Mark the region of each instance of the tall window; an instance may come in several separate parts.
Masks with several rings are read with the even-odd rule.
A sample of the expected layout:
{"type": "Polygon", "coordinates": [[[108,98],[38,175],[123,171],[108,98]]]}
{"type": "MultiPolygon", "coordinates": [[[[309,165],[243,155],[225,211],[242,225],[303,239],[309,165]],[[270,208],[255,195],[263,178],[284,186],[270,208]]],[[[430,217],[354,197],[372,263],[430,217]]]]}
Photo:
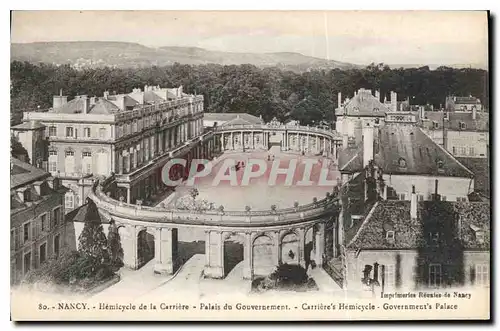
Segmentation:
{"type": "Polygon", "coordinates": [[[89,174],[93,173],[92,172],[92,153],[89,151],[84,151],[86,152],[82,152],[82,173],[89,174]]]}
{"type": "Polygon", "coordinates": [[[389,289],[394,288],[395,284],[395,265],[393,264],[387,264],[389,265],[385,265],[384,276],[385,283],[385,287],[389,289]]]}
{"type": "Polygon", "coordinates": [[[58,234],[54,236],[54,253],[57,257],[59,255],[60,249],[60,235],[58,234]]]}
{"type": "Polygon", "coordinates": [[[31,268],[31,252],[26,252],[28,253],[24,254],[23,269],[23,273],[25,274],[29,272],[31,268]]]}
{"type": "Polygon", "coordinates": [[[440,264],[430,264],[429,267],[429,287],[434,288],[439,288],[441,285],[441,277],[442,273],[440,264]]]}
{"type": "Polygon", "coordinates": [[[406,200],[406,196],[405,193],[400,193],[398,194],[399,200],[406,200]]]}
{"type": "Polygon", "coordinates": [[[49,135],[50,137],[57,136],[57,130],[56,126],[50,126],[49,129],[49,135]]]}
{"type": "Polygon", "coordinates": [[[74,151],[70,150],[69,150],[65,152],[65,172],[68,173],[74,173],[75,170],[74,165],[74,151]]]}
{"type": "Polygon", "coordinates": [[[58,207],[53,210],[53,221],[55,226],[57,226],[59,223],[61,215],[61,212],[60,207],[58,207]]]}
{"type": "Polygon", "coordinates": [[[99,138],[103,139],[106,138],[106,128],[100,128],[99,131],[99,138]]]}
{"type": "Polygon", "coordinates": [[[474,147],[469,147],[469,156],[474,156],[475,154],[475,152],[474,147]]]}
{"type": "Polygon", "coordinates": [[[475,280],[477,285],[484,286],[489,286],[489,265],[485,264],[477,264],[475,267],[475,280]]]}
{"type": "Polygon", "coordinates": [[[47,225],[48,225],[47,222],[47,214],[42,214],[40,218],[41,220],[41,231],[43,232],[48,230],[47,225]]]}
{"type": "Polygon", "coordinates": [[[29,240],[30,236],[30,222],[23,224],[23,242],[25,243],[29,240]]]}
{"type": "Polygon", "coordinates": [[[453,146],[452,149],[452,154],[456,155],[457,154],[457,150],[455,146],[453,146]]]}
{"type": "Polygon", "coordinates": [[[40,245],[39,250],[39,263],[40,265],[44,263],[46,261],[47,251],[47,247],[46,243],[44,243],[40,245]]]}
{"type": "Polygon", "coordinates": [[[72,127],[66,127],[66,137],[73,137],[74,135],[74,128],[72,127]]]}
{"type": "Polygon", "coordinates": [[[91,136],[91,129],[89,127],[85,127],[83,131],[83,134],[85,138],[90,138],[91,136]]]}
{"type": "Polygon", "coordinates": [[[14,250],[16,247],[16,241],[15,228],[13,229],[11,229],[10,236],[10,244],[11,250],[14,250]]]}
{"type": "Polygon", "coordinates": [[[72,192],[68,192],[65,196],[65,207],[68,211],[69,210],[74,208],[74,194],[72,192]]]}

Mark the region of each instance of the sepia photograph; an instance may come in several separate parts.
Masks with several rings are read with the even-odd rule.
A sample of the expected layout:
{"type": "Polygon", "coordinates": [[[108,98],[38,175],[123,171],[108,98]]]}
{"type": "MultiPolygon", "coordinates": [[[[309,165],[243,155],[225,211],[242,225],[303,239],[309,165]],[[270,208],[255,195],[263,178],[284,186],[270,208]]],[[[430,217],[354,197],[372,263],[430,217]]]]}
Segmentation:
{"type": "Polygon", "coordinates": [[[363,11],[317,10],[276,11],[142,10],[12,10],[10,14],[10,310],[11,321],[293,321],[490,320],[491,244],[491,199],[489,11],[363,11]]]}

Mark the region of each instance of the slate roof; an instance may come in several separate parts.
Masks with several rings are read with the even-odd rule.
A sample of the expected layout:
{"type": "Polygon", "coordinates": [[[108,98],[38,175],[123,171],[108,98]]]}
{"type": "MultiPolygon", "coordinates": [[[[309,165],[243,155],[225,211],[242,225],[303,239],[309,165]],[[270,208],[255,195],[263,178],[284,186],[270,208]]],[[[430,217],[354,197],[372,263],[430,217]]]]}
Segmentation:
{"type": "Polygon", "coordinates": [[[366,116],[385,117],[385,113],[390,111],[389,108],[378,100],[375,96],[372,95],[370,90],[360,89],[356,95],[351,99],[342,107],[336,110],[336,115],[359,116],[368,117],[366,116]]]}
{"type": "Polygon", "coordinates": [[[99,98],[99,99],[94,105],[90,107],[88,113],[95,114],[112,114],[120,111],[119,107],[107,100],[102,98],[99,98]]]}
{"type": "Polygon", "coordinates": [[[455,104],[479,104],[481,103],[479,99],[474,97],[456,97],[456,98],[454,101],[455,104]]]}
{"type": "Polygon", "coordinates": [[[230,123],[227,125],[238,124],[264,124],[264,122],[261,118],[245,113],[204,113],[204,120],[211,121],[226,122],[233,121],[230,123]],[[239,119],[238,122],[234,120],[239,119]]]}
{"type": "Polygon", "coordinates": [[[352,249],[416,249],[428,246],[429,232],[439,232],[442,239],[446,240],[447,244],[458,243],[465,249],[490,250],[490,202],[458,202],[428,201],[418,202],[417,219],[412,220],[410,216],[410,201],[391,201],[387,200],[377,203],[371,215],[367,217],[354,236],[346,239],[347,248],[352,249]],[[482,231],[484,235],[484,242],[476,241],[476,233],[474,229],[482,231]],[[386,232],[390,230],[394,231],[395,239],[392,243],[386,239],[386,232]]]}
{"type": "Polygon", "coordinates": [[[20,130],[33,130],[38,129],[45,128],[45,125],[42,124],[38,121],[27,121],[12,127],[11,129],[20,130]]]}
{"type": "MultiPolygon", "coordinates": [[[[489,131],[489,119],[490,115],[489,112],[476,112],[476,118],[474,121],[472,118],[472,112],[448,112],[448,120],[444,120],[444,124],[445,128],[449,130],[464,131],[489,131]],[[460,124],[461,122],[466,124],[466,129],[461,129],[460,124]]],[[[427,120],[423,120],[422,124],[421,124],[424,128],[433,130],[443,130],[443,119],[445,115],[445,112],[425,112],[425,116],[427,120]],[[438,128],[436,129],[433,126],[433,121],[438,123],[438,128]]]]}
{"type": "MultiPolygon", "coordinates": [[[[96,103],[90,106],[90,100],[86,100],[89,104],[89,108],[87,113],[92,114],[112,114],[121,111],[119,107],[118,107],[112,102],[103,98],[97,98],[96,103]]],[[[83,113],[84,101],[83,99],[77,97],[77,98],[71,100],[62,106],[57,108],[52,109],[51,112],[56,113],[66,114],[83,113]]],[[[132,98],[128,97],[130,100],[134,100],[132,98]]],[[[137,102],[133,101],[137,104],[137,102]]]]}
{"type": "Polygon", "coordinates": [[[77,208],[71,212],[66,215],[66,221],[81,222],[87,222],[106,223],[105,219],[100,213],[95,203],[91,199],[87,199],[87,203],[77,208]]]}
{"type": "Polygon", "coordinates": [[[478,192],[483,194],[488,197],[490,196],[490,163],[488,158],[463,158],[457,157],[457,160],[469,169],[474,173],[474,190],[478,192]]]}
{"type": "Polygon", "coordinates": [[[35,181],[43,179],[50,176],[50,174],[41,169],[35,167],[30,164],[21,161],[15,158],[11,157],[10,161],[12,166],[10,176],[10,185],[11,189],[19,187],[35,181]]]}
{"type": "MultiPolygon", "coordinates": [[[[387,174],[435,175],[433,176],[464,177],[469,178],[473,177],[473,173],[459,162],[449,153],[437,144],[418,127],[394,124],[387,124],[378,130],[374,136],[374,162],[387,174]],[[399,161],[402,157],[406,163],[406,167],[402,168],[399,161]],[[442,161],[442,168],[438,168],[439,161],[442,161]]],[[[363,143],[353,148],[348,148],[340,152],[339,159],[339,170],[343,173],[355,173],[363,170],[363,143]]]]}

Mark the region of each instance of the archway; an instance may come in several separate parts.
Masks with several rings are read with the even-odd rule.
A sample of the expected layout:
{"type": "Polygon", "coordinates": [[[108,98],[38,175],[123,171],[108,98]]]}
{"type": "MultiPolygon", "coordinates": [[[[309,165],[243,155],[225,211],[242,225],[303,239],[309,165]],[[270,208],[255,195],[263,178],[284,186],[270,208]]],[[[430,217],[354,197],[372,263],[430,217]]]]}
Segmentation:
{"type": "Polygon", "coordinates": [[[155,250],[155,239],[152,234],[148,233],[146,229],[142,229],[138,234],[137,249],[137,267],[140,268],[154,258],[155,250]]]}
{"type": "Polygon", "coordinates": [[[244,238],[240,235],[231,233],[233,234],[228,234],[224,241],[223,253],[224,255],[224,277],[226,277],[239,263],[243,261],[244,257],[244,238]]]}
{"type": "Polygon", "coordinates": [[[291,232],[282,237],[281,244],[281,262],[284,264],[299,264],[299,237],[293,232],[291,232]]]}
{"type": "Polygon", "coordinates": [[[274,262],[274,248],[273,241],[266,235],[261,235],[255,239],[252,246],[253,254],[253,258],[254,276],[266,276],[272,273],[276,266],[274,262]]]}
{"type": "Polygon", "coordinates": [[[304,256],[306,271],[311,265],[313,252],[314,250],[314,227],[310,227],[305,231],[304,236],[304,256]]]}

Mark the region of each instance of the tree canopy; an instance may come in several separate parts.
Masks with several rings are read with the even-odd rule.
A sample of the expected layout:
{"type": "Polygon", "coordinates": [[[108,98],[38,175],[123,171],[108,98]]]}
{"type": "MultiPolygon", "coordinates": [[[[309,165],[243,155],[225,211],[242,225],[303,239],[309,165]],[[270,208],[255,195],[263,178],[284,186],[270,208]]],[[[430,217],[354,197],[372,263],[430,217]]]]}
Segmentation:
{"type": "Polygon", "coordinates": [[[159,85],[163,87],[174,87],[182,85],[186,93],[201,94],[205,99],[205,112],[244,112],[257,116],[262,115],[263,119],[268,121],[275,117],[279,120],[294,119],[300,120],[302,124],[313,124],[325,120],[330,121],[334,120],[334,110],[337,104],[337,94],[341,91],[343,96],[352,96],[358,88],[379,89],[382,96],[389,95],[390,91],[397,91],[399,100],[409,98],[412,104],[430,104],[436,107],[444,106],[446,96],[452,95],[463,96],[472,95],[481,99],[486,108],[489,108],[488,72],[481,69],[440,67],[433,71],[426,66],[419,68],[393,69],[383,64],[372,64],[362,69],[354,69],[312,70],[301,73],[281,70],[275,67],[259,68],[252,65],[220,65],[216,64],[196,65],[183,65],[176,63],[170,66],[121,69],[103,68],[77,70],[68,65],[33,64],[28,62],[12,61],[11,66],[11,123],[15,124],[20,122],[23,111],[49,108],[52,104],[52,96],[58,94],[62,88],[64,95],[71,97],[81,94],[92,96],[102,96],[104,91],[120,93],[130,93],[132,89],[146,85],[159,85]]]}

